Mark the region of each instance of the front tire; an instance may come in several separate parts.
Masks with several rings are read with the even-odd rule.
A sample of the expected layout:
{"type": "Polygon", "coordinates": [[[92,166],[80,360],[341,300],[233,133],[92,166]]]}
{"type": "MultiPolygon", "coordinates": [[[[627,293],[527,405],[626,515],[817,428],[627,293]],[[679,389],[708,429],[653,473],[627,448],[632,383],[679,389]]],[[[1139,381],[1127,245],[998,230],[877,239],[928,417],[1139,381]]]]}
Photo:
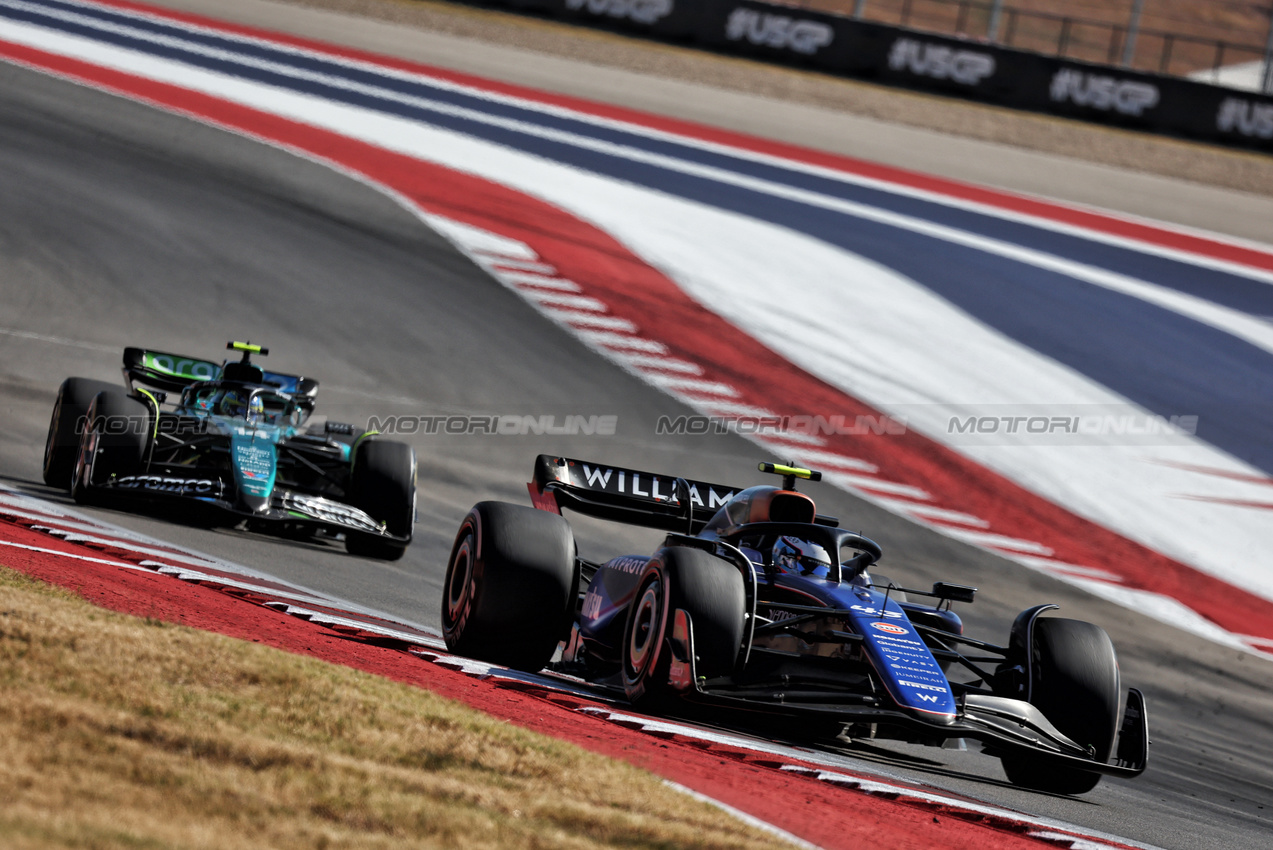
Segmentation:
{"type": "Polygon", "coordinates": [[[49,486],[64,490],[70,489],[79,448],[81,435],[90,404],[99,393],[116,389],[113,385],[106,382],[71,376],[65,380],[59,388],[48,431],[43,462],[43,481],[49,486]]]}
{"type": "Polygon", "coordinates": [[[672,657],[669,645],[676,608],[689,613],[694,642],[696,674],[707,679],[732,674],[738,658],[744,629],[745,591],[742,575],[735,566],[704,551],[681,547],[665,548],[648,563],[628,612],[623,639],[623,682],[627,696],[635,705],[653,710],[665,707],[676,695],[667,681],[672,657]]]}
{"type": "MultiPolygon", "coordinates": [[[[1095,762],[1106,763],[1110,757],[1119,727],[1120,680],[1115,650],[1106,632],[1094,624],[1062,618],[1044,618],[1036,621],[1033,629],[1031,701],[1057,729],[1079,744],[1093,748],[1095,762]]],[[[1012,784],[1036,790],[1071,795],[1091,791],[1100,782],[1101,774],[1059,764],[1043,756],[1026,753],[1010,753],[1000,759],[1012,784]]]]}
{"type": "Polygon", "coordinates": [[[461,524],[446,569],[441,617],[447,648],[457,654],[528,672],[538,672],[550,661],[560,640],[567,635],[576,600],[578,580],[573,533],[568,523],[558,515],[522,506],[490,501],[476,504],[461,524]]]}
{"type": "MultiPolygon", "coordinates": [[[[387,531],[395,536],[410,538],[414,526],[417,464],[414,450],[407,444],[385,440],[366,439],[357,446],[347,495],[349,503],[385,525],[387,531]]],[[[402,557],[409,542],[387,540],[372,534],[351,531],[346,534],[346,549],[350,554],[385,560],[397,560],[402,557]]]]}
{"type": "Polygon", "coordinates": [[[71,493],[77,504],[99,504],[105,501],[100,486],[111,479],[144,472],[146,456],[153,425],[151,410],[143,403],[118,390],[109,389],[97,394],[89,405],[72,476],[71,493]]]}

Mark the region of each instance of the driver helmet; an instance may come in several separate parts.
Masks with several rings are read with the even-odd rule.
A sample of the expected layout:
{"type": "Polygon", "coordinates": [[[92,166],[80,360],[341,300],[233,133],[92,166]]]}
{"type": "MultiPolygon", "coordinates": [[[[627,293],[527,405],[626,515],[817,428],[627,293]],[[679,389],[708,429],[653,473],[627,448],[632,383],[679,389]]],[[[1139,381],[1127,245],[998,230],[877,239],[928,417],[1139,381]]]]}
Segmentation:
{"type": "Polygon", "coordinates": [[[827,575],[830,571],[832,561],[826,549],[820,545],[789,536],[779,536],[772,549],[772,564],[785,572],[800,575],[827,575]]]}
{"type": "Polygon", "coordinates": [[[255,423],[260,422],[264,420],[265,407],[262,398],[258,395],[254,395],[249,399],[247,414],[247,421],[255,423]]]}
{"type": "Polygon", "coordinates": [[[232,417],[243,417],[247,412],[247,400],[242,392],[235,390],[227,390],[219,403],[218,412],[222,415],[232,417]]]}

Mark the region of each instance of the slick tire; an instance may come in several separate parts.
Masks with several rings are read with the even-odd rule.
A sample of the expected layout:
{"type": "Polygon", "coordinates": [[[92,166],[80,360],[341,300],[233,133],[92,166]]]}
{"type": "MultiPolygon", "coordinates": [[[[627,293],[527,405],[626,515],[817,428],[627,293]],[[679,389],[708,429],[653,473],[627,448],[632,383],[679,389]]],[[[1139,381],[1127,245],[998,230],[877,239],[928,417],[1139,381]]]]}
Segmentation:
{"type": "Polygon", "coordinates": [[[43,462],[43,479],[46,485],[63,490],[70,490],[80,441],[80,424],[88,412],[89,405],[98,393],[115,389],[113,385],[106,382],[78,377],[66,378],[59,388],[48,431],[43,462]]]}
{"type": "Polygon", "coordinates": [[[97,394],[90,403],[86,415],[86,424],[80,436],[79,447],[72,475],[71,492],[77,504],[101,504],[109,498],[99,488],[111,479],[143,472],[153,421],[151,410],[145,404],[117,389],[108,389],[97,394]]]}
{"type": "Polygon", "coordinates": [[[701,550],[671,546],[658,553],[647,565],[628,611],[622,646],[622,680],[629,700],[647,710],[663,709],[678,696],[668,683],[671,653],[668,641],[672,634],[675,611],[679,608],[689,613],[694,642],[696,675],[707,680],[732,673],[739,655],[744,630],[745,590],[742,576],[735,566],[701,550]]]}
{"type": "Polygon", "coordinates": [[[456,654],[528,672],[538,672],[550,661],[560,641],[568,635],[578,593],[578,573],[573,533],[568,523],[558,515],[522,506],[490,501],[477,503],[461,523],[445,572],[441,618],[447,648],[456,654]]]}
{"type": "MultiPolygon", "coordinates": [[[[1099,627],[1090,623],[1062,618],[1042,618],[1034,624],[1031,701],[1057,729],[1076,742],[1094,748],[1094,759],[1101,764],[1109,760],[1119,727],[1120,681],[1115,650],[1107,634],[1099,627]]],[[[1091,791],[1100,781],[1102,775],[1058,763],[1043,756],[1015,752],[1001,757],[1005,773],[1013,784],[1035,790],[1072,795],[1091,791]]]]}
{"type": "Polygon", "coordinates": [[[360,509],[379,522],[384,522],[389,533],[399,537],[408,537],[408,542],[387,540],[370,534],[349,531],[346,536],[346,549],[352,555],[388,560],[398,560],[403,556],[412,534],[415,516],[416,482],[417,463],[414,451],[408,444],[387,440],[365,439],[356,447],[347,496],[349,504],[360,509]]]}

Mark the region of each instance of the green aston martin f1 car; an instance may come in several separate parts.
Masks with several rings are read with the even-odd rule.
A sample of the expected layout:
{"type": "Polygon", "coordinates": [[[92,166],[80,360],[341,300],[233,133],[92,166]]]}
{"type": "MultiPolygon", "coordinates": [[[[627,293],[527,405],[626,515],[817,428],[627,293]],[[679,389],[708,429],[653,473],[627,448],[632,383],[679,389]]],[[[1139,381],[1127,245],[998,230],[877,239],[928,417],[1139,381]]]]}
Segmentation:
{"type": "Polygon", "coordinates": [[[349,553],[389,560],[400,559],[411,539],[415,512],[416,456],[410,446],[334,421],[302,431],[315,406],[319,382],[305,377],[268,372],[250,360],[253,354],[268,355],[268,348],[232,341],[226,347],[241,353],[241,359],[221,363],[130,347],[123,352],[124,388],[85,378],[69,377],[59,389],[48,433],[42,474],[47,485],[69,489],[77,503],[126,505],[144,501],[186,505],[195,515],[230,524],[245,522],[251,528],[282,533],[343,535],[349,553]]]}

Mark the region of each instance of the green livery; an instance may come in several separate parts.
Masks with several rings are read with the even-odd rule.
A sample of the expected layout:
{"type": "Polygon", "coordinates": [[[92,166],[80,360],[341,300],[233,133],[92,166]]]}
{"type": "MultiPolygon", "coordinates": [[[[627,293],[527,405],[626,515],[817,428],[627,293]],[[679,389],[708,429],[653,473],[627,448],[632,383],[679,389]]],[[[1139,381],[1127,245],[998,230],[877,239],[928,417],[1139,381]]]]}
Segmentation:
{"type": "Polygon", "coordinates": [[[230,342],[226,348],[241,354],[240,360],[213,361],[141,348],[124,349],[124,389],[81,378],[68,378],[59,391],[45,453],[45,479],[50,485],[68,487],[77,501],[127,504],[142,500],[168,501],[204,522],[243,525],[260,530],[341,538],[352,553],[387,559],[400,558],[411,539],[415,508],[416,458],[410,446],[338,423],[308,424],[316,405],[318,382],[303,376],[266,371],[250,358],[269,354],[267,348],[247,342],[230,342]]]}

